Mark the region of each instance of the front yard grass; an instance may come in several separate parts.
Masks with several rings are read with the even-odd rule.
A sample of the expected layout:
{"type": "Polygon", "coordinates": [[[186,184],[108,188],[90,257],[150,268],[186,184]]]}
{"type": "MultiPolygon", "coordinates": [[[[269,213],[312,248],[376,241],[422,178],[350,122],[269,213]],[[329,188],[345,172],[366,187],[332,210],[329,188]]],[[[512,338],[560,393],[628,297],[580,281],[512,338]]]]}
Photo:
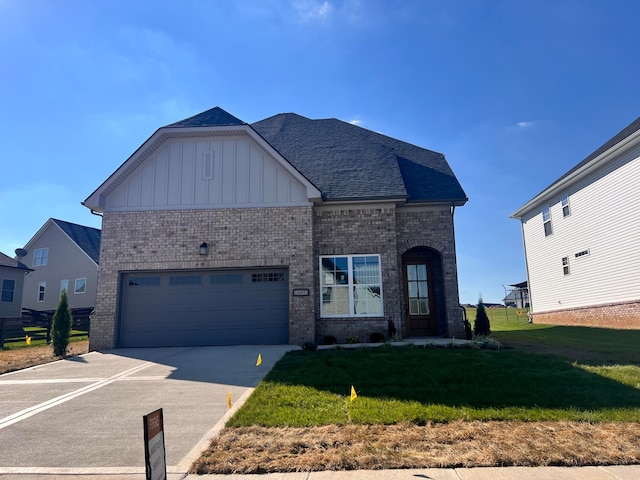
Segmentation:
{"type": "Polygon", "coordinates": [[[522,465],[598,465],[640,463],[640,331],[597,329],[528,324],[526,314],[517,316],[515,310],[496,309],[491,319],[492,337],[503,343],[504,350],[482,350],[457,348],[389,347],[290,352],[272,370],[192,469],[198,473],[261,473],[274,471],[522,465]],[[359,397],[350,401],[350,389],[353,384],[359,397]]]}

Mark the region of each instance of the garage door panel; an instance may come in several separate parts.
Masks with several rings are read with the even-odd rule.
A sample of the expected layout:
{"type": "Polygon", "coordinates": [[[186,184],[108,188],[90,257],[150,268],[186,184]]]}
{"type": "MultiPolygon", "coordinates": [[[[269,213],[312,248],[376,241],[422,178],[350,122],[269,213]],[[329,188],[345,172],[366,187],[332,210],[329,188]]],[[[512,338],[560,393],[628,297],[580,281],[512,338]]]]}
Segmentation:
{"type": "Polygon", "coordinates": [[[286,270],[264,270],[228,272],[168,272],[124,275],[122,307],[120,317],[120,346],[172,346],[288,343],[288,283],[286,270]]]}

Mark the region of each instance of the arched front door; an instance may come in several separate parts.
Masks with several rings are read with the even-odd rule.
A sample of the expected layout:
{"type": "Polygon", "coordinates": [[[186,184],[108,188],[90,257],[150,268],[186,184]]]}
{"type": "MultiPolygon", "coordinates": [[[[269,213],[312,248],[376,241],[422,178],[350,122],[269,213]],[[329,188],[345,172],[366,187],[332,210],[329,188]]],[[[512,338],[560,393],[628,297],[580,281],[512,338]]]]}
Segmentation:
{"type": "Polygon", "coordinates": [[[444,334],[440,327],[439,314],[441,309],[442,287],[441,260],[438,251],[426,248],[415,248],[405,253],[402,257],[404,284],[405,314],[405,333],[406,337],[435,336],[444,334]]]}

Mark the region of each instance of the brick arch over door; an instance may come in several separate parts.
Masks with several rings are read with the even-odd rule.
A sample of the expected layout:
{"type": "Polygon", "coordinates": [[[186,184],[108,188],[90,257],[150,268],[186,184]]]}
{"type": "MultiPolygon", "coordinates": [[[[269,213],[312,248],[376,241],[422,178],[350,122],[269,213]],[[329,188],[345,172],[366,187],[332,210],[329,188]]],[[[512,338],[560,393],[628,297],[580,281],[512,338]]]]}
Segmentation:
{"type": "Polygon", "coordinates": [[[402,278],[404,298],[403,308],[404,330],[406,336],[445,336],[447,332],[446,300],[443,261],[441,252],[433,248],[424,246],[417,246],[407,250],[401,255],[402,269],[402,278]]]}

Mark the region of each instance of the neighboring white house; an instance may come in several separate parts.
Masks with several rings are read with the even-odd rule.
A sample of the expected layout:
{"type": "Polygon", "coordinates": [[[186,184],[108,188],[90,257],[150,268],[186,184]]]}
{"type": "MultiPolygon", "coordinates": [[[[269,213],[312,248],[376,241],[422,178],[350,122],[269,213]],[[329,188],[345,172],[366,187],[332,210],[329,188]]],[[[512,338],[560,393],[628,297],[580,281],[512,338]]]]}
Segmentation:
{"type": "Polygon", "coordinates": [[[619,328],[640,328],[640,117],[515,212],[512,217],[521,221],[527,269],[531,309],[534,322],[619,328]]]}
{"type": "Polygon", "coordinates": [[[529,301],[528,286],[526,281],[516,284],[512,284],[507,287],[505,287],[506,291],[506,295],[503,302],[506,307],[527,308],[529,307],[529,301]]]}
{"type": "Polygon", "coordinates": [[[98,267],[101,232],[97,229],[55,219],[49,219],[24,247],[27,253],[22,262],[34,270],[25,278],[22,299],[22,308],[43,311],[52,311],[57,308],[62,290],[66,290],[70,308],[94,308],[96,301],[98,267]]]}

